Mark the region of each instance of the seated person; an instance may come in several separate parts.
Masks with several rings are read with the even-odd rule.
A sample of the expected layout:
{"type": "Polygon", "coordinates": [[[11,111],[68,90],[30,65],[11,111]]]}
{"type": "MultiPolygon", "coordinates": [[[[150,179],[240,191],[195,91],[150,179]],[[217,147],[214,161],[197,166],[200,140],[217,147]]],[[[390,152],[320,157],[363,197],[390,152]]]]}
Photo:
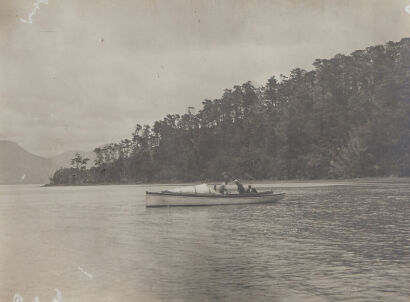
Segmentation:
{"type": "Polygon", "coordinates": [[[257,193],[257,192],[256,188],[251,186],[252,185],[248,185],[248,187],[246,191],[246,193],[257,193]]]}
{"type": "Polygon", "coordinates": [[[235,178],[234,182],[237,186],[237,189],[239,194],[243,194],[247,192],[246,191],[244,187],[237,178],[236,180],[235,178]]]}
{"type": "Polygon", "coordinates": [[[225,185],[227,185],[228,184],[230,179],[229,175],[225,172],[222,173],[225,185]]]}
{"type": "Polygon", "coordinates": [[[225,183],[222,183],[219,188],[218,191],[219,193],[223,194],[227,194],[228,192],[227,188],[226,187],[225,183]]]}

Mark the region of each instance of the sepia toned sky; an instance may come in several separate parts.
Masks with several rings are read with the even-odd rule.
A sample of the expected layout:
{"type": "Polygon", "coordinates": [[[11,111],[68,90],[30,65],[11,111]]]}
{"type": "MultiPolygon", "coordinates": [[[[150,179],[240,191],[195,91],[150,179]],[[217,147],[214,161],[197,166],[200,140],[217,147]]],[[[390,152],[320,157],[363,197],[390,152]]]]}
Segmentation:
{"type": "Polygon", "coordinates": [[[0,138],[14,141],[35,154],[49,156],[70,150],[91,150],[96,146],[129,137],[136,123],[151,123],[170,113],[184,113],[188,106],[201,107],[202,100],[220,97],[224,89],[249,80],[260,86],[272,75],[287,74],[294,67],[310,69],[315,58],[329,58],[338,53],[348,54],[357,49],[410,36],[410,13],[405,10],[410,0],[340,0],[336,1],[234,0],[215,1],[209,0],[47,0],[16,0],[0,0],[0,138]]]}

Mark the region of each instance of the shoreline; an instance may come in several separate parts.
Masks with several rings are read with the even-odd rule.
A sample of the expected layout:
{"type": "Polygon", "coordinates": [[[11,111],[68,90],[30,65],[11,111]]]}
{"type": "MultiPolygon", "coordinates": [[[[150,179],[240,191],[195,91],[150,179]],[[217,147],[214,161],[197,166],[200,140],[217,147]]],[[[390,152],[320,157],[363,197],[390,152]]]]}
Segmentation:
{"type": "MultiPolygon", "coordinates": [[[[404,180],[408,179],[410,184],[410,177],[386,176],[384,177],[369,177],[346,179],[315,179],[311,180],[305,179],[276,180],[244,180],[240,181],[244,184],[259,185],[269,184],[272,185],[280,186],[280,184],[287,185],[295,186],[299,184],[311,186],[322,186],[343,185],[347,185],[362,182],[386,182],[391,181],[404,180]]],[[[74,187],[97,186],[112,186],[125,185],[146,186],[186,186],[199,184],[204,182],[196,181],[198,182],[173,182],[141,183],[108,183],[86,184],[61,184],[57,185],[51,184],[44,184],[40,187],[74,187]]],[[[212,185],[221,183],[221,181],[210,181],[206,184],[212,185]]]]}

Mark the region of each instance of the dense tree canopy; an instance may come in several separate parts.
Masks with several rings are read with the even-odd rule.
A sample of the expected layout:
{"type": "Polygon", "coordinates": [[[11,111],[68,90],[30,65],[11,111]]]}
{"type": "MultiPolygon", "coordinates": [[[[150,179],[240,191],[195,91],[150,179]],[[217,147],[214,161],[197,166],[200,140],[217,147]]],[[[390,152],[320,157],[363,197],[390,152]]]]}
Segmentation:
{"type": "Polygon", "coordinates": [[[57,171],[51,180],[55,184],[73,183],[71,174],[76,171],[83,183],[119,183],[218,180],[224,171],[232,175],[246,179],[294,179],[345,178],[371,176],[410,176],[410,39],[402,39],[399,43],[390,42],[354,52],[349,56],[339,54],[331,59],[319,59],[314,62],[314,70],[306,71],[298,68],[291,71],[289,76],[271,77],[263,87],[254,87],[250,81],[226,90],[220,99],[205,100],[201,109],[195,112],[192,107],[183,115],[171,114],[149,126],[137,125],[130,139],[96,148],[95,166],[88,170],[64,169],[57,171]]]}

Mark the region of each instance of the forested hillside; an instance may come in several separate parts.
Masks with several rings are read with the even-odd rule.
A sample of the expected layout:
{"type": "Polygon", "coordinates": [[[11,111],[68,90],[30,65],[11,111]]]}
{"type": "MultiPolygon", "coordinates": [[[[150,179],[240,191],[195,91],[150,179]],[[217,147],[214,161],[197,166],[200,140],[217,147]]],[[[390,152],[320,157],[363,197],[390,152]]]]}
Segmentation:
{"type": "Polygon", "coordinates": [[[249,82],[225,90],[221,98],[203,101],[203,107],[198,110],[190,108],[185,115],[171,114],[149,126],[138,125],[130,138],[95,149],[96,157],[95,166],[90,169],[81,168],[59,169],[52,178],[53,184],[88,183],[120,183],[219,180],[224,171],[233,176],[248,179],[295,179],[346,178],[372,176],[410,176],[410,39],[406,38],[397,43],[390,42],[354,52],[349,56],[340,54],[330,59],[318,59],[313,63],[314,69],[309,71],[296,68],[287,76],[271,77],[263,87],[255,87],[249,82]]]}

